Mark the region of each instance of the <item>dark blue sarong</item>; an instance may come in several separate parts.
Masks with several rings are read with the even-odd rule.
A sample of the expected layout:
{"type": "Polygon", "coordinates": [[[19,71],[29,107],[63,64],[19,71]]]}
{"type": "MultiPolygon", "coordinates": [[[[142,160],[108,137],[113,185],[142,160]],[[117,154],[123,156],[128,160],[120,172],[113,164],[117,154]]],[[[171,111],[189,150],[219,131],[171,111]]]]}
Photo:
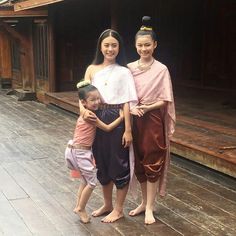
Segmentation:
{"type": "MultiPolygon", "coordinates": [[[[97,175],[99,182],[103,185],[107,185],[112,180],[119,190],[129,183],[130,177],[129,154],[129,149],[122,146],[122,138],[125,129],[124,122],[121,122],[115,129],[110,132],[106,132],[101,130],[97,128],[96,135],[93,146],[93,152],[96,164],[98,170],[97,175]]],[[[112,122],[119,117],[119,108],[106,108],[108,109],[103,109],[96,111],[97,117],[105,123],[108,124],[112,122]]]]}

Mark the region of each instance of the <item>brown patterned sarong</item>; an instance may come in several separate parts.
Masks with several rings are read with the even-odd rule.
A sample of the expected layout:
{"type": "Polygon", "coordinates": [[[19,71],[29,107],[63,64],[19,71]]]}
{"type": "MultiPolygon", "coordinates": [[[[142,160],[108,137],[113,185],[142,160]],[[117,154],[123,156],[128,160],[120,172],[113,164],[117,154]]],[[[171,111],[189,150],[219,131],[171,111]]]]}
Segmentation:
{"type": "Polygon", "coordinates": [[[166,155],[167,149],[165,142],[164,121],[161,114],[160,109],[156,109],[146,113],[143,117],[134,116],[133,132],[135,160],[135,173],[137,178],[140,183],[147,181],[152,182],[156,182],[162,174],[166,155]]]}

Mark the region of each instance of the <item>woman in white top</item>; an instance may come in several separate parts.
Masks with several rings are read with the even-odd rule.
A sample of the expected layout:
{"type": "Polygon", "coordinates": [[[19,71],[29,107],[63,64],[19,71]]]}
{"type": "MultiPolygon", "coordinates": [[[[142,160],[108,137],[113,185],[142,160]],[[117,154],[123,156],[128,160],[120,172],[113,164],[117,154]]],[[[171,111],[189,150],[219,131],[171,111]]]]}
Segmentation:
{"type": "MultiPolygon", "coordinates": [[[[97,176],[103,188],[104,202],[103,206],[96,210],[91,215],[95,217],[109,213],[102,221],[108,223],[113,222],[123,217],[123,205],[128,190],[128,186],[132,176],[133,155],[129,155],[129,147],[132,143],[132,139],[130,119],[130,104],[137,101],[137,97],[134,82],[131,73],[126,67],[122,40],[119,34],[115,30],[107,29],[99,37],[94,61],[87,69],[85,75],[85,80],[89,80],[92,84],[98,88],[102,98],[102,104],[96,113],[97,117],[105,123],[109,123],[119,116],[119,109],[123,107],[124,113],[124,121],[109,134],[98,129],[96,135],[93,147],[93,151],[98,171],[97,176]],[[112,203],[112,192],[114,183],[117,189],[114,209],[112,203]]],[[[85,120],[92,122],[96,119],[95,115],[91,111],[87,110],[80,104],[80,111],[85,120]]]]}

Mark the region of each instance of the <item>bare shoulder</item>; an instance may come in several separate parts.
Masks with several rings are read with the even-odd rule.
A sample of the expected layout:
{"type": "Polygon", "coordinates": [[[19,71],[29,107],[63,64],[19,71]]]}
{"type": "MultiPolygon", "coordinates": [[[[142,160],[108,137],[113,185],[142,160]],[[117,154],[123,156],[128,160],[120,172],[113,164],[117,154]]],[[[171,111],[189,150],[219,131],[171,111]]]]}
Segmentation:
{"type": "Polygon", "coordinates": [[[86,70],[85,77],[85,81],[86,79],[91,80],[93,78],[94,74],[100,70],[101,70],[101,65],[94,65],[92,64],[88,66],[86,70]]]}
{"type": "Polygon", "coordinates": [[[94,70],[95,71],[97,66],[92,64],[88,66],[85,73],[84,79],[87,80],[91,81],[92,78],[94,74],[94,70]]]}

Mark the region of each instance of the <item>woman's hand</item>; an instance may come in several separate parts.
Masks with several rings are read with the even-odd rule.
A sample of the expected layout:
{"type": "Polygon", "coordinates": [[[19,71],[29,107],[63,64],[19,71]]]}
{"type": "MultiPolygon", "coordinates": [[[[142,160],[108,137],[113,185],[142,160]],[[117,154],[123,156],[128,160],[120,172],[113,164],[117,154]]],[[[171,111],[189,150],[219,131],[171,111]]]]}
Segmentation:
{"type": "Polygon", "coordinates": [[[122,145],[124,145],[124,148],[129,147],[131,145],[132,141],[133,140],[131,131],[125,131],[122,138],[122,145]]]}
{"type": "Polygon", "coordinates": [[[132,115],[135,115],[140,117],[144,115],[144,113],[143,109],[140,109],[139,106],[134,107],[130,112],[132,115]]]}
{"type": "Polygon", "coordinates": [[[82,113],[82,117],[86,122],[95,123],[96,122],[97,116],[91,111],[87,109],[86,108],[83,114],[82,113]]]}
{"type": "Polygon", "coordinates": [[[147,112],[149,111],[149,106],[147,105],[141,105],[137,107],[139,108],[137,109],[142,110],[143,114],[143,115],[147,112]]]}

